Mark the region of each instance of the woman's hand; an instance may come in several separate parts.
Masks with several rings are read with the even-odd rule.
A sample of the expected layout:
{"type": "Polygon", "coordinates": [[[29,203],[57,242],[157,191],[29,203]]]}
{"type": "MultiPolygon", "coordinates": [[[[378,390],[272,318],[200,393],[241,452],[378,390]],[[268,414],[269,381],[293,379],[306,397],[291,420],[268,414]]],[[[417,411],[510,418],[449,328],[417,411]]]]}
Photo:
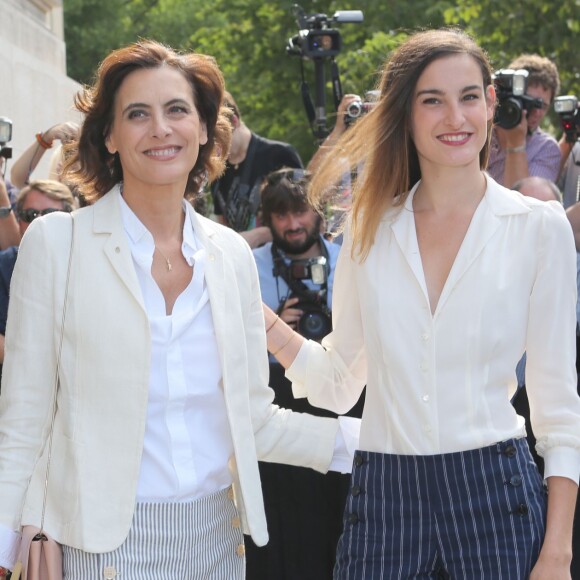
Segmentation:
{"type": "Polygon", "coordinates": [[[545,554],[543,549],[530,575],[530,580],[571,580],[571,556],[564,553],[556,554],[545,554]]]}

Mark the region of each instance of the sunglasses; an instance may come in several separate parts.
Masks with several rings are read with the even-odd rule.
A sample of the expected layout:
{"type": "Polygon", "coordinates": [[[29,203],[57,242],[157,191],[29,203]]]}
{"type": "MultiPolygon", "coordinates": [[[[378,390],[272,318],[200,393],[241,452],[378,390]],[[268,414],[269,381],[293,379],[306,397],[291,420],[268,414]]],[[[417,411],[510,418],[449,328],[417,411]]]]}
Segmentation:
{"type": "Polygon", "coordinates": [[[38,210],[33,208],[27,208],[29,209],[18,210],[17,215],[18,219],[26,223],[30,223],[39,216],[43,216],[54,212],[58,212],[63,211],[70,212],[70,210],[66,210],[58,208],[47,208],[42,210],[38,210]]]}
{"type": "Polygon", "coordinates": [[[269,186],[274,186],[280,183],[282,179],[286,179],[291,182],[298,183],[306,180],[310,177],[310,173],[302,169],[291,169],[281,170],[270,173],[267,177],[267,182],[269,186]]]}

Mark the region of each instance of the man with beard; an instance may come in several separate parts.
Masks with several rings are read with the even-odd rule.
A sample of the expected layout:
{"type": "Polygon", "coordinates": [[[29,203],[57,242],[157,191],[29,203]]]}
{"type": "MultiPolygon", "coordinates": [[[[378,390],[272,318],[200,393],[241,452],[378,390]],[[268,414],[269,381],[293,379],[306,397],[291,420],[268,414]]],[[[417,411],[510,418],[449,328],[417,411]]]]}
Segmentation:
{"type": "MultiPolygon", "coordinates": [[[[253,250],[257,265],[263,301],[278,313],[281,318],[305,336],[319,340],[330,331],[330,315],[334,270],[340,247],[322,238],[322,217],[309,205],[306,194],[307,175],[303,170],[286,168],[269,174],[262,189],[261,196],[263,222],[270,228],[273,241],[253,250]]],[[[320,474],[309,469],[259,462],[270,541],[266,547],[259,548],[246,536],[247,580],[254,580],[320,580],[331,579],[337,542],[342,529],[342,519],[349,483],[349,476],[335,472],[320,474]]],[[[275,403],[283,407],[320,416],[335,417],[334,413],[309,405],[306,399],[293,399],[290,382],[285,378],[283,367],[270,357],[270,385],[275,391],[275,403]]],[[[360,417],[362,409],[362,398],[348,415],[360,417]]]]}

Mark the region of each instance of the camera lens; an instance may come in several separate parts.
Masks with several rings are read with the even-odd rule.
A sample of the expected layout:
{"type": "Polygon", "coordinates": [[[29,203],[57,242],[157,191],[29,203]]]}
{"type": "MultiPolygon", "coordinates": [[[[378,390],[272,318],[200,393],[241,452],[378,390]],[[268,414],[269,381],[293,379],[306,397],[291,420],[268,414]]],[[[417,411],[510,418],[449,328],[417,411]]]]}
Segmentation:
{"type": "Polygon", "coordinates": [[[346,115],[349,117],[353,118],[357,118],[361,115],[362,111],[362,105],[361,101],[354,101],[348,105],[346,111],[346,115]]]}
{"type": "Polygon", "coordinates": [[[520,123],[522,115],[522,103],[516,98],[510,97],[499,101],[494,117],[494,123],[500,127],[507,129],[511,129],[515,127],[520,123]]]}

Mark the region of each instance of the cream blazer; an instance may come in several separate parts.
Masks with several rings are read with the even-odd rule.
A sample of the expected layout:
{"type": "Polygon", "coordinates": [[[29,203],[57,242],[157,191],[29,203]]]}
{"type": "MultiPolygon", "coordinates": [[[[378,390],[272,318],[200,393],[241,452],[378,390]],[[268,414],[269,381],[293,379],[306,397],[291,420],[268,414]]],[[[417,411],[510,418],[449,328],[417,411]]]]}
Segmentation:
{"type": "MultiPolygon", "coordinates": [[[[93,205],[74,212],[75,236],[50,472],[45,530],[61,543],[89,552],[108,552],[119,546],[126,538],[132,521],[145,430],[150,358],[150,330],[119,209],[118,186],[93,205]]],[[[206,278],[223,373],[223,387],[234,447],[230,464],[236,501],[246,530],[260,546],[268,541],[257,459],[306,466],[325,472],[331,460],[338,422],[286,411],[272,405],[273,391],[268,388],[268,363],[261,298],[255,264],[250,248],[236,232],[195,214],[192,227],[208,255],[206,278]]],[[[13,277],[6,335],[6,350],[0,406],[0,523],[15,530],[22,524],[39,524],[41,510],[58,340],[60,333],[71,232],[71,216],[57,212],[35,221],[24,236],[13,277]]]]}

